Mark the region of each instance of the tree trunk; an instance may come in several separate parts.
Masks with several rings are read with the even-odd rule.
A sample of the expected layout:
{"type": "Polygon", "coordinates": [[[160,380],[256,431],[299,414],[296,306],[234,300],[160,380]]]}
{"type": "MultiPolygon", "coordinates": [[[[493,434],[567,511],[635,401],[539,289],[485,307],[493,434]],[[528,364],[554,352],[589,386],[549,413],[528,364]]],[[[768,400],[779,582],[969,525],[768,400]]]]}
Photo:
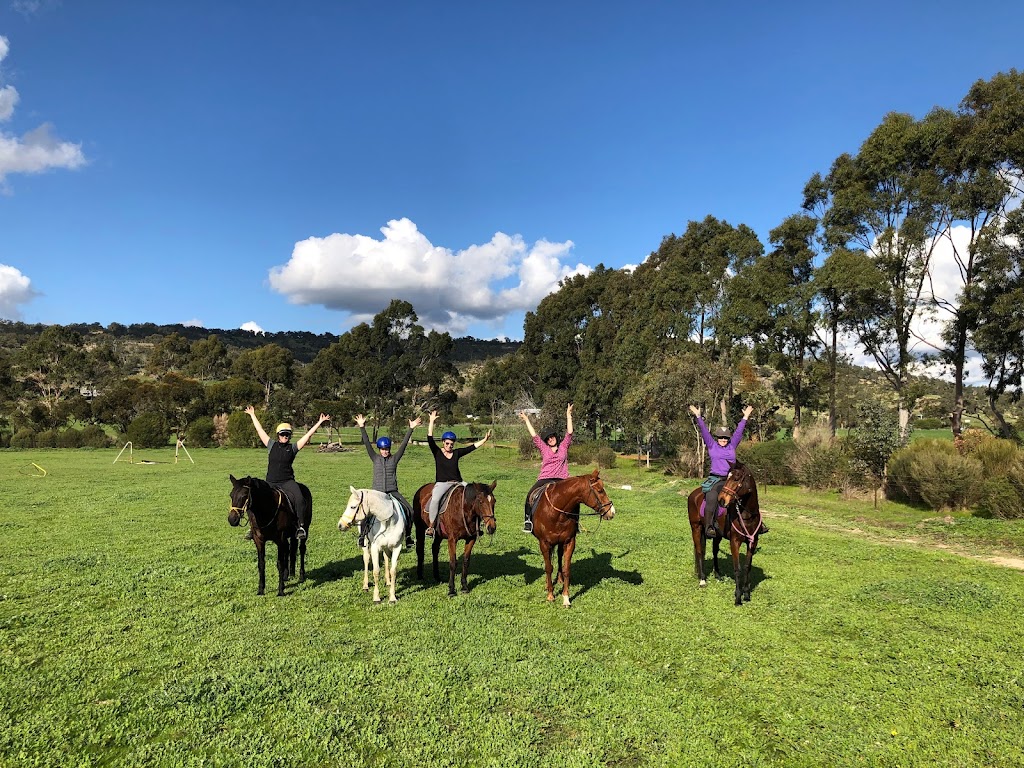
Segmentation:
{"type": "Polygon", "coordinates": [[[1010,440],[1014,440],[1015,436],[1012,429],[1005,419],[1002,413],[997,408],[995,393],[990,390],[987,396],[989,409],[998,425],[1001,436],[1005,439],[1010,440]]]}
{"type": "Polygon", "coordinates": [[[837,323],[833,321],[831,330],[832,336],[829,377],[829,426],[830,434],[833,439],[836,437],[837,429],[837,347],[837,338],[838,334],[837,323]]]}

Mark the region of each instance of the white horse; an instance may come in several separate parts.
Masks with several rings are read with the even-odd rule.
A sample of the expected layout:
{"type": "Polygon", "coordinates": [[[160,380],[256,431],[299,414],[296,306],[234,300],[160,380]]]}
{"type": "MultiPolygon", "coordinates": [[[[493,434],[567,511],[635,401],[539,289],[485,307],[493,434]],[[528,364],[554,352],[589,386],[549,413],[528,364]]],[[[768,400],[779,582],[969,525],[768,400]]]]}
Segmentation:
{"type": "Polygon", "coordinates": [[[344,512],[338,523],[339,530],[344,531],[361,522],[369,516],[373,518],[367,533],[363,549],[364,571],[363,591],[368,591],[369,564],[372,554],[374,585],[373,603],[381,603],[378,581],[381,551],[385,552],[385,574],[390,590],[389,603],[393,604],[397,602],[395,591],[396,585],[397,562],[405,539],[405,519],[399,502],[385,493],[369,489],[356,489],[350,486],[351,493],[344,512]]]}

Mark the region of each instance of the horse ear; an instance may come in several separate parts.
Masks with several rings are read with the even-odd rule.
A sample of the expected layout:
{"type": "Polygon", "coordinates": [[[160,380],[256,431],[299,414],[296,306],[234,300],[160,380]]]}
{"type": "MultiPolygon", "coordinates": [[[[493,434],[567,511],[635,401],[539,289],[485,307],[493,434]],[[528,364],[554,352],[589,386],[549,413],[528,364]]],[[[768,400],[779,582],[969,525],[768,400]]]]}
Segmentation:
{"type": "Polygon", "coordinates": [[[599,475],[599,468],[595,468],[591,474],[591,476],[594,480],[598,479],[599,475]]]}
{"type": "Polygon", "coordinates": [[[238,480],[232,475],[234,474],[229,474],[229,478],[234,486],[238,484],[238,480]]]}
{"type": "Polygon", "coordinates": [[[489,489],[490,487],[490,491],[492,494],[497,484],[496,480],[490,484],[489,489]]]}
{"type": "Polygon", "coordinates": [[[352,494],[356,494],[358,491],[354,487],[350,485],[350,491],[352,494]]]}

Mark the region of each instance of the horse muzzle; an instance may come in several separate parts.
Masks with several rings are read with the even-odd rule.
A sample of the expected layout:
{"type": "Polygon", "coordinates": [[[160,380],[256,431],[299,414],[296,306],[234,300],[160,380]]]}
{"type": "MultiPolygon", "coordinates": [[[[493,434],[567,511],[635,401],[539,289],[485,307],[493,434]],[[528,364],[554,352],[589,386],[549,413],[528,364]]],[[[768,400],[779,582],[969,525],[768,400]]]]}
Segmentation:
{"type": "Polygon", "coordinates": [[[351,526],[353,520],[347,520],[343,517],[339,519],[338,526],[339,531],[347,531],[351,526]]]}
{"type": "Polygon", "coordinates": [[[233,511],[229,513],[227,519],[228,523],[233,527],[237,527],[240,523],[240,515],[233,511]]]}
{"type": "Polygon", "coordinates": [[[601,517],[605,520],[610,520],[615,517],[616,511],[614,505],[611,505],[608,509],[601,517]]]}

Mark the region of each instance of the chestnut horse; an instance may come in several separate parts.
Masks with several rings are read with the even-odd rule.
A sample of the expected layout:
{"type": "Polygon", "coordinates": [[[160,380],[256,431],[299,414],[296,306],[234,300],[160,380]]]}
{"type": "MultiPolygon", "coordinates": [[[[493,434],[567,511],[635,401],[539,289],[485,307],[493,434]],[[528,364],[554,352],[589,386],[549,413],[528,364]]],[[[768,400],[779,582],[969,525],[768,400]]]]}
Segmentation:
{"type": "MultiPolygon", "coordinates": [[[[749,469],[741,463],[737,463],[730,471],[719,494],[719,507],[716,527],[719,533],[713,540],[713,573],[718,578],[722,578],[718,562],[719,546],[724,534],[729,539],[735,578],[735,605],[740,606],[745,601],[749,601],[751,592],[750,573],[753,555],[757,548],[758,534],[761,524],[761,516],[755,479],[749,469]],[[740,558],[740,547],[745,543],[747,548],[745,558],[740,558]]],[[[687,506],[694,547],[696,573],[700,586],[707,586],[704,567],[705,545],[704,526],[705,502],[703,489],[699,486],[688,495],[687,506]]]]}
{"type": "MultiPolygon", "coordinates": [[[[298,553],[300,563],[298,575],[299,583],[305,580],[306,539],[299,541],[296,536],[297,523],[295,513],[284,494],[263,480],[252,477],[238,479],[229,474],[232,484],[228,521],[231,526],[239,526],[243,517],[247,517],[253,541],[257,549],[259,578],[258,595],[265,594],[265,548],[268,540],[277,544],[277,562],[279,581],[277,596],[284,596],[285,579],[295,576],[296,557],[298,553]]],[[[312,501],[309,488],[302,484],[298,484],[306,502],[307,514],[307,527],[312,521],[312,501]]]]}
{"type": "MultiPolygon", "coordinates": [[[[442,539],[447,539],[449,556],[449,596],[455,596],[456,547],[459,540],[465,541],[461,575],[461,592],[468,592],[467,576],[472,549],[482,533],[494,534],[496,527],[494,490],[496,486],[496,480],[489,485],[482,483],[470,483],[455,486],[450,493],[444,509],[440,511],[434,526],[435,533],[432,545],[434,579],[441,581],[438,563],[438,555],[442,539]]],[[[428,483],[417,490],[413,500],[414,512],[413,518],[416,531],[417,577],[422,581],[426,532],[429,522],[428,504],[435,483],[428,483]]]]}
{"type": "Polygon", "coordinates": [[[579,527],[580,505],[584,504],[592,509],[603,520],[611,520],[615,515],[615,508],[605,492],[603,482],[599,476],[599,469],[595,469],[592,473],[555,481],[543,486],[534,492],[539,495],[533,516],[533,534],[538,540],[545,564],[547,601],[554,602],[552,578],[552,548],[556,549],[558,568],[558,578],[562,580],[563,606],[570,607],[569,590],[570,566],[579,527]]]}

